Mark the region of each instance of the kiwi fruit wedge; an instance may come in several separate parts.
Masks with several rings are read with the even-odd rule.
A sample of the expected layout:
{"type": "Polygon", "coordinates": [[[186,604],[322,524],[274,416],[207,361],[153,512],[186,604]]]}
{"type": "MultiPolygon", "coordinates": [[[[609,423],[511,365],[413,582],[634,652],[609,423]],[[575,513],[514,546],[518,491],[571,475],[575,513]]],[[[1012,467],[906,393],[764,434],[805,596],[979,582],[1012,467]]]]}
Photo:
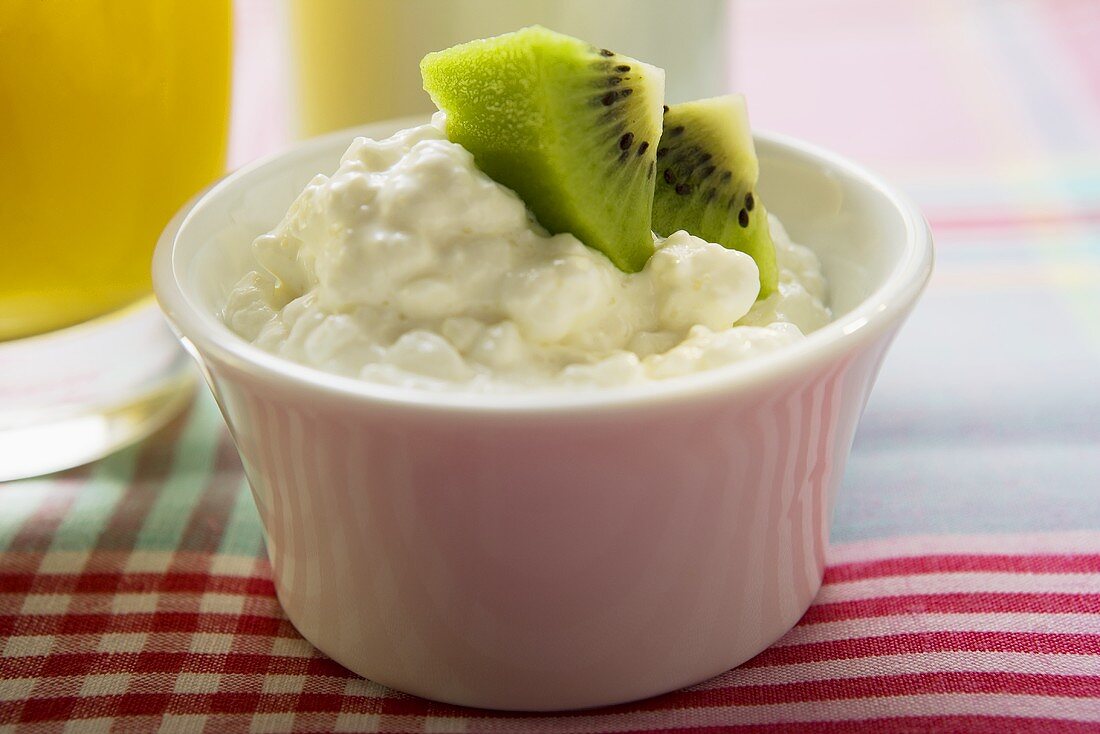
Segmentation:
{"type": "Polygon", "coordinates": [[[776,290],[778,277],[775,249],[769,230],[766,211],[756,191],[759,168],[749,125],[746,105],[742,95],[736,94],[673,105],[665,108],[663,132],[657,150],[657,182],[653,202],[652,225],[657,234],[665,237],[680,229],[704,239],[753,256],[760,272],[761,300],[776,290]]]}
{"type": "Polygon", "coordinates": [[[604,253],[618,268],[631,273],[642,269],[653,251],[651,214],[657,170],[656,151],[661,132],[664,91],[664,70],[536,25],[496,37],[468,42],[424,57],[420,65],[425,90],[447,117],[447,138],[471,151],[479,169],[516,192],[543,227],[552,233],[570,232],[587,245],[604,253]]]}

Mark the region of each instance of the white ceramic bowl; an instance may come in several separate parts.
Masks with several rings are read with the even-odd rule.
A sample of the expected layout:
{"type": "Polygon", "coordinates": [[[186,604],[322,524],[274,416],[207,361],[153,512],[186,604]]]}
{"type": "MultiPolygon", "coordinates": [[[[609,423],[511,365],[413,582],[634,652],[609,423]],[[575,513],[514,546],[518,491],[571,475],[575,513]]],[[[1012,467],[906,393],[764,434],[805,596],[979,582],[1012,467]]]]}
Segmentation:
{"type": "Polygon", "coordinates": [[[877,178],[832,154],[779,136],[759,136],[760,194],[797,241],[812,246],[824,262],[836,320],[798,344],[744,363],[648,386],[569,394],[480,395],[430,393],[329,375],[262,352],[227,330],[217,315],[231,286],[248,268],[250,239],[273,226],[314,173],[331,172],[353,135],[386,136],[407,119],[324,136],[228,176],[177,216],[158,244],[154,265],[155,294],[181,339],[201,364],[238,447],[263,524],[277,593],[292,623],[319,649],[354,672],[402,691],[457,704],[514,710],[548,710],[590,707],[646,697],[704,680],[747,660],[786,632],[808,608],[821,582],[833,502],[860,415],[883,356],[931,273],[930,233],[916,210],[877,178]]]}

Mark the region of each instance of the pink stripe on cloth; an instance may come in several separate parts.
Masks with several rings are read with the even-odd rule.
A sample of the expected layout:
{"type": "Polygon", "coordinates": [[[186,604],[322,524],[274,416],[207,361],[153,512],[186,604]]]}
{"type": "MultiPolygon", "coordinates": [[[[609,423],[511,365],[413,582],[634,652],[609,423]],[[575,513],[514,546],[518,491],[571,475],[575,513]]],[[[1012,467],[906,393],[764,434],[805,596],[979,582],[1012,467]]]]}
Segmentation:
{"type": "Polygon", "coordinates": [[[969,572],[1062,573],[1100,573],[1100,554],[1025,556],[1002,554],[947,554],[926,556],[918,558],[897,558],[836,565],[829,568],[825,578],[826,583],[838,583],[873,578],[908,575],[969,572]]]}
{"type": "Polygon", "coordinates": [[[799,624],[806,625],[845,620],[903,615],[966,614],[1000,614],[1011,613],[1017,615],[1029,613],[1043,614],[1054,608],[1061,614],[1100,615],[1100,595],[1094,594],[1008,593],[985,592],[979,593],[923,594],[908,594],[835,603],[819,602],[809,609],[799,624]]]}

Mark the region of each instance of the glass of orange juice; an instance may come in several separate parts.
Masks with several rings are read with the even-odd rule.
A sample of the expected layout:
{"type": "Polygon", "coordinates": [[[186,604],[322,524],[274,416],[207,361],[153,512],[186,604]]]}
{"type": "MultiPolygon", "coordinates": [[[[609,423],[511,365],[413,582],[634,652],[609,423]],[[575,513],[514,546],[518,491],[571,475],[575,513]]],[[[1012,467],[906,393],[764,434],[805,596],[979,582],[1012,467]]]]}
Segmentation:
{"type": "Polygon", "coordinates": [[[184,202],[223,172],[228,131],[231,15],[230,0],[3,0],[0,4],[0,480],[45,473],[92,460],[155,429],[187,402],[192,381],[189,367],[150,298],[150,258],[158,234],[184,202]]]}

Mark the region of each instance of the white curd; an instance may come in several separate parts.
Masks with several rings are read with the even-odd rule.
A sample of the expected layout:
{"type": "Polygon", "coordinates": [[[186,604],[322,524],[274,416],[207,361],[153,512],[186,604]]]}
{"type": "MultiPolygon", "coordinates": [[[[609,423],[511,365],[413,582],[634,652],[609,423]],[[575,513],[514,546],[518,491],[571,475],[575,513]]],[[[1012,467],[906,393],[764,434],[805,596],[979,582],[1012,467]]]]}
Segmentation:
{"type": "Polygon", "coordinates": [[[770,219],[780,267],[779,292],[757,303],[758,271],[751,257],[681,232],[656,241],[657,250],[643,271],[629,275],[569,234],[549,236],[530,216],[520,198],[476,169],[471,153],[445,139],[439,116],[431,124],[405,130],[382,142],[358,138],[345,153],[335,175],[314,177],[277,227],[252,243],[257,267],[242,278],[229,295],[222,318],[235,333],[267,351],[328,372],[378,382],[440,390],[501,391],[556,387],[575,389],[624,385],[679,376],[743,360],[798,340],[830,319],[820,265],[811,250],[791,242],[778,221],[770,219]]]}

